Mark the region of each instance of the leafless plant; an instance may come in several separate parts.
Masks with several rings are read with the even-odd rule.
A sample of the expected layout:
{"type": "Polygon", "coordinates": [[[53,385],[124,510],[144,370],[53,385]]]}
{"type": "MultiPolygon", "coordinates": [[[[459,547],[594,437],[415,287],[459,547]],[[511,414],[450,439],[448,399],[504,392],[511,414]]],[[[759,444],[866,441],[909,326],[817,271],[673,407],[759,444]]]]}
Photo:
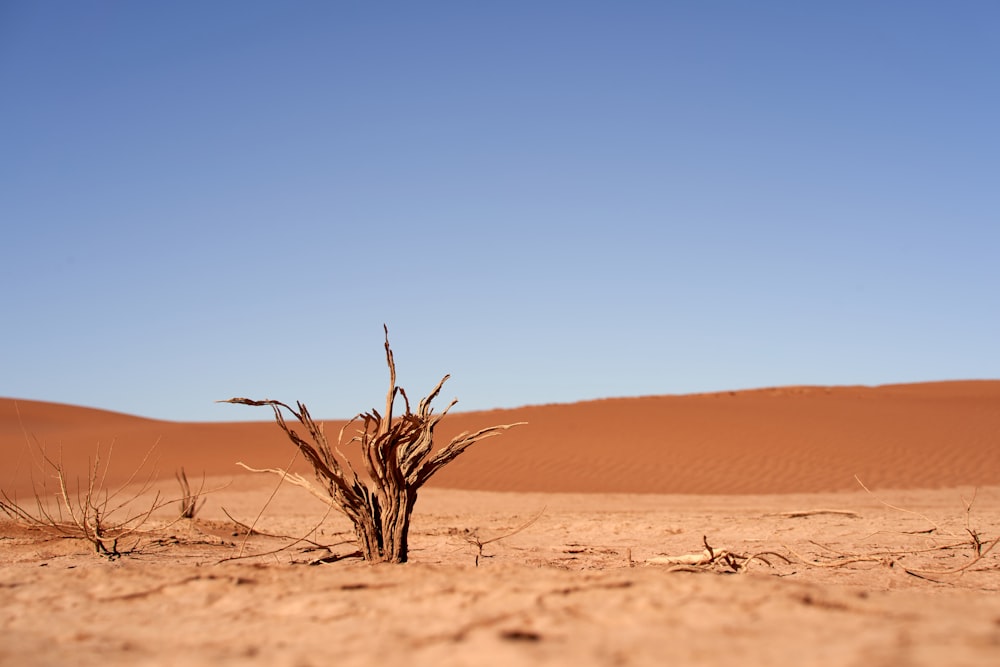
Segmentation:
{"type": "Polygon", "coordinates": [[[972,548],[974,555],[977,559],[982,557],[984,544],[981,533],[971,525],[971,512],[978,493],[978,486],[974,491],[971,499],[967,501],[963,498],[963,504],[965,505],[966,517],[966,531],[970,536],[972,548]]]}
{"type": "Polygon", "coordinates": [[[485,546],[505,539],[517,534],[524,530],[536,522],[541,517],[545,510],[544,506],[539,512],[517,527],[506,533],[484,540],[479,535],[478,530],[469,532],[462,537],[466,542],[476,548],[477,552],[475,558],[475,566],[478,567],[480,559],[484,556],[483,551],[485,546]]]}
{"type": "Polygon", "coordinates": [[[197,490],[193,492],[183,467],[174,474],[181,488],[181,496],[179,500],[180,506],[180,518],[189,519],[194,519],[200,508],[204,505],[205,499],[201,497],[204,490],[205,479],[203,474],[201,484],[197,490]]]}
{"type": "MultiPolygon", "coordinates": [[[[499,425],[457,435],[445,448],[432,453],[435,427],[457,400],[453,400],[443,412],[435,414],[431,405],[450,375],[445,375],[428,396],[421,400],[414,413],[405,391],[396,385],[396,369],[385,326],[385,352],[391,378],[383,414],[375,410],[357,415],[340,432],[336,445],[330,446],[321,423],[314,421],[303,403],[297,401],[295,409],[280,401],[233,398],[223,402],[272,408],[276,422],[311,465],[321,487],[298,474],[282,469],[265,469],[307,490],[320,499],[343,512],[353,524],[362,556],[369,562],[405,562],[408,557],[408,535],[411,516],[419,488],[439,470],[478,441],[497,435],[518,424],[499,425]],[[341,448],[354,443],[359,443],[368,483],[361,479],[341,448]],[[307,431],[308,439],[301,436],[286,422],[283,411],[293,416],[307,431]],[[394,417],[394,408],[397,396],[402,397],[405,407],[403,414],[394,417]],[[353,437],[344,442],[345,430],[353,424],[359,424],[353,437]]],[[[239,464],[253,471],[261,471],[239,464]]]]}
{"type": "Polygon", "coordinates": [[[158,492],[147,507],[134,515],[130,507],[151,488],[153,476],[152,471],[137,490],[128,491],[153,452],[151,448],[125,483],[115,490],[108,489],[106,483],[113,447],[113,442],[102,461],[102,453],[99,445],[92,461],[88,460],[86,480],[82,483],[77,479],[74,491],[70,491],[69,475],[60,457],[54,460],[41,449],[42,466],[58,483],[54,509],[43,485],[34,489],[34,510],[25,507],[5,492],[0,492],[0,510],[24,525],[56,535],[88,540],[98,554],[113,559],[132,552],[138,544],[142,527],[154,512],[173,501],[162,501],[158,492]],[[125,541],[131,542],[125,549],[125,541]]]}

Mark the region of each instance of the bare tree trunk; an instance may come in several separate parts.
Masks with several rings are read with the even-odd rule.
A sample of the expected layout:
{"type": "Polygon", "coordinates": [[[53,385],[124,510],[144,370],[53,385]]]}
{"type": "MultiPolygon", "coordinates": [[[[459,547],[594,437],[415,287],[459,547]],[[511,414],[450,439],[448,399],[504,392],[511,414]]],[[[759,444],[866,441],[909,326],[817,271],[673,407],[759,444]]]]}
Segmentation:
{"type": "Polygon", "coordinates": [[[388,562],[403,563],[408,560],[408,536],[412,513],[417,497],[416,489],[404,489],[402,493],[392,499],[393,505],[390,510],[383,515],[382,533],[385,541],[384,560],[388,562]]]}
{"type": "Polygon", "coordinates": [[[405,563],[408,559],[408,534],[413,510],[417,496],[416,489],[402,489],[399,494],[391,496],[380,494],[382,500],[375,499],[370,511],[364,514],[362,520],[356,524],[355,529],[360,549],[365,560],[376,562],[405,563]]]}

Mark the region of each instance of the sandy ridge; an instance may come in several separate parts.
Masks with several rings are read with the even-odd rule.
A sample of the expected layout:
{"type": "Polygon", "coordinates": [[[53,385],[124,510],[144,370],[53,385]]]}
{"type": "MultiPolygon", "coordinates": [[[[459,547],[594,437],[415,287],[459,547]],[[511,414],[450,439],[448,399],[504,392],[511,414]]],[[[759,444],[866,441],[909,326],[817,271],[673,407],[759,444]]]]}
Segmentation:
{"type": "MultiPolygon", "coordinates": [[[[439,428],[439,440],[496,423],[529,422],[493,440],[481,443],[443,470],[431,484],[447,488],[535,492],[754,494],[812,492],[858,488],[853,475],[859,475],[871,488],[924,488],[1000,484],[1000,381],[964,381],[866,387],[790,387],[711,394],[613,399],[448,415],[439,428]]],[[[166,422],[59,404],[0,399],[0,451],[5,452],[0,484],[24,492],[29,488],[27,439],[61,452],[67,465],[83,466],[98,444],[117,443],[112,477],[126,475],[155,442],[161,474],[168,476],[183,465],[190,474],[238,474],[237,459],[258,467],[285,466],[293,451],[264,412],[233,406],[233,417],[261,418],[256,422],[208,423],[166,422]]],[[[330,420],[327,431],[337,433],[343,421],[330,420]]]]}

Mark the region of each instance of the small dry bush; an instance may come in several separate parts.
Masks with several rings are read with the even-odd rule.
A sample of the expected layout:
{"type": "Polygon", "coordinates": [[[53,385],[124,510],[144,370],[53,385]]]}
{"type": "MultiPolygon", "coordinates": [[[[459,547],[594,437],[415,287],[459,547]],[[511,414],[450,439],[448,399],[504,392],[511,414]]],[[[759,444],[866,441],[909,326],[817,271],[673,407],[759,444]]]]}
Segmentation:
{"type": "Polygon", "coordinates": [[[41,465],[46,475],[55,481],[58,487],[54,499],[48,492],[45,482],[35,486],[33,496],[33,509],[4,492],[0,492],[0,510],[22,525],[60,536],[88,540],[98,554],[113,559],[134,551],[140,539],[143,527],[156,510],[175,501],[162,501],[159,492],[138,512],[133,511],[134,504],[151,489],[153,472],[137,487],[132,485],[148,462],[152,448],[123,485],[113,490],[107,487],[106,483],[113,447],[112,443],[103,457],[100,445],[92,459],[88,459],[86,475],[82,482],[78,476],[71,487],[70,476],[60,457],[53,459],[40,447],[41,465]]]}
{"type": "Polygon", "coordinates": [[[201,483],[197,490],[192,490],[183,467],[174,474],[180,486],[181,490],[181,496],[178,501],[180,505],[180,512],[179,517],[183,519],[194,519],[197,513],[204,504],[205,500],[202,496],[204,491],[205,479],[203,474],[201,483]]]}
{"type": "Polygon", "coordinates": [[[233,398],[223,402],[272,408],[276,422],[312,466],[319,486],[302,476],[283,469],[267,470],[303,488],[346,515],[352,522],[362,557],[369,562],[405,562],[408,557],[408,536],[410,521],[419,488],[438,471],[478,441],[497,435],[518,424],[499,425],[457,435],[445,448],[433,452],[434,429],[449,409],[457,403],[456,398],[440,414],[435,414],[431,403],[438,395],[449,376],[445,375],[427,397],[421,400],[414,412],[405,391],[396,385],[396,369],[386,327],[384,347],[390,378],[384,413],[373,410],[357,415],[341,430],[335,446],[329,443],[322,425],[313,420],[304,404],[298,401],[295,409],[280,401],[233,398]],[[340,448],[355,443],[359,444],[367,478],[364,482],[340,448]],[[306,429],[307,437],[303,437],[286,422],[283,411],[291,415],[306,429]],[[403,414],[394,415],[397,396],[404,402],[403,414]],[[344,442],[345,431],[352,425],[357,425],[355,434],[344,442]]]}

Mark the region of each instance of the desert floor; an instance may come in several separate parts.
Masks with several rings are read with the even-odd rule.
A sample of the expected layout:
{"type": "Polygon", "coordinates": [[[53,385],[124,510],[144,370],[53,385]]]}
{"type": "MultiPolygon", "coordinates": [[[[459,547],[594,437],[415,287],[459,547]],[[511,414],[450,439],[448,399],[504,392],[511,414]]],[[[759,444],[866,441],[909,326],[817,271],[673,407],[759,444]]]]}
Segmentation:
{"type": "MultiPolygon", "coordinates": [[[[99,556],[85,540],[61,538],[8,519],[0,522],[0,665],[497,665],[520,664],[613,665],[1000,665],[1000,497],[997,383],[939,387],[887,392],[884,421],[871,421],[879,400],[866,389],[830,402],[830,392],[749,395],[746,403],[762,402],[769,420],[784,411],[803,434],[812,424],[850,422],[862,409],[870,429],[893,444],[888,454],[867,454],[868,475],[886,466],[869,493],[850,474],[840,490],[825,490],[824,475],[840,476],[856,452],[819,428],[795,466],[786,466],[759,434],[776,432],[765,424],[728,454],[691,447],[700,456],[724,459],[711,469],[691,468],[686,480],[738,480],[758,473],[781,493],[645,493],[504,491],[433,487],[422,489],[413,518],[409,564],[370,566],[353,557],[349,522],[313,497],[268,475],[211,473],[204,481],[204,504],[194,520],[175,520],[177,505],[162,506],[119,550],[131,552],[114,559],[99,556]],[[916,445],[953,424],[952,441],[932,459],[905,449],[908,431],[916,445]],[[678,563],[670,558],[703,559],[706,542],[717,556],[712,563],[678,563]],[[970,484],[953,484],[953,477],[976,469],[970,484]],[[803,477],[813,481],[813,491],[794,490],[803,477]]],[[[34,499],[14,477],[30,469],[22,429],[37,443],[58,441],[72,459],[75,431],[89,450],[101,423],[118,436],[136,426],[126,417],[28,404],[20,409],[16,428],[0,414],[5,479],[24,507],[34,509],[34,499]]],[[[586,452],[603,450],[604,476],[617,488],[629,484],[628,449],[591,446],[578,432],[579,450],[568,440],[557,440],[539,458],[566,462],[560,485],[581,484],[579,470],[598,465],[586,452]]],[[[472,449],[456,486],[488,486],[519,471],[516,459],[505,468],[472,449]]],[[[152,488],[125,509],[134,515],[149,504],[158,490],[162,501],[180,494],[169,466],[152,488]]],[[[684,456],[668,448],[647,456],[663,470],[684,456]]],[[[137,440],[183,426],[149,420],[137,440]]],[[[167,454],[187,462],[191,479],[200,445],[167,454]]],[[[715,408],[720,417],[715,423],[698,413],[721,443],[727,411],[715,408]]],[[[117,489],[129,467],[111,469],[105,485],[117,489]]],[[[268,444],[286,459],[289,445],[276,437],[268,444]]],[[[503,448],[503,437],[476,445],[484,451],[503,448]]],[[[703,398],[717,406],[734,406],[728,396],[703,398]]],[[[115,454],[128,460],[128,437],[115,454]]],[[[761,483],[747,479],[737,490],[761,483]]]]}
{"type": "Polygon", "coordinates": [[[0,625],[4,630],[0,663],[13,665],[114,664],[201,665],[440,664],[707,665],[989,665],[1000,659],[1000,548],[976,561],[969,528],[990,546],[1000,531],[1000,487],[980,489],[967,513],[973,490],[899,491],[872,496],[864,492],[763,496],[701,496],[498,493],[429,489],[422,494],[414,517],[409,564],[370,566],[352,558],[316,565],[310,563],[351,552],[349,525],[340,515],[325,518],[321,503],[296,489],[280,490],[256,525],[263,534],[248,538],[221,509],[242,523],[253,523],[274,487],[271,478],[244,477],[211,495],[196,520],[176,522],[141,536],[134,553],[112,561],[96,555],[87,542],[50,537],[9,524],[0,526],[0,625]],[[762,559],[700,569],[657,562],[658,557],[702,553],[704,537],[713,548],[762,559]],[[328,549],[290,539],[305,536],[328,549]],[[535,521],[515,534],[503,537],[536,516],[535,521]]]}

